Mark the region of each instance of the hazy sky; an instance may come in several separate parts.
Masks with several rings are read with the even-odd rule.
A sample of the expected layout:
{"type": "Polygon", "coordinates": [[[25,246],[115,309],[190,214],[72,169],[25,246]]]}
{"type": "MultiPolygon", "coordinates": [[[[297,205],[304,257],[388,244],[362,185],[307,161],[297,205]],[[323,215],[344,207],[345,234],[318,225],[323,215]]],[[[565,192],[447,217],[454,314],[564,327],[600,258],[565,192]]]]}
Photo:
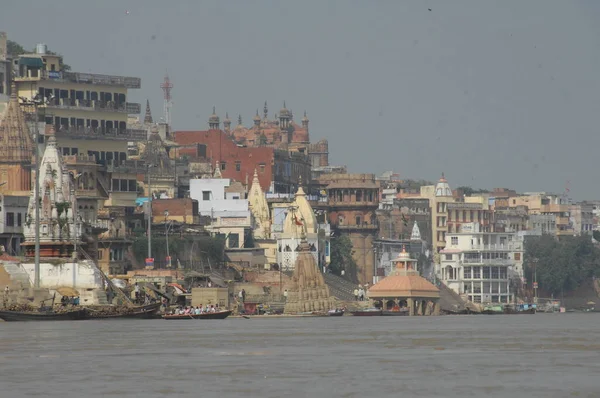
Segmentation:
{"type": "Polygon", "coordinates": [[[150,99],[155,120],[162,116],[162,92],[159,86],[167,69],[174,85],[173,125],[175,129],[205,129],[214,104],[222,120],[226,110],[235,125],[240,113],[246,125],[267,99],[271,115],[279,110],[284,99],[298,122],[305,109],[309,114],[312,140],[329,139],[331,164],[346,164],[351,172],[381,172],[392,169],[405,178],[438,179],[443,170],[452,186],[508,187],[522,191],[551,191],[562,193],[569,179],[572,196],[578,199],[600,198],[597,188],[600,100],[600,1],[527,0],[501,1],[472,0],[358,1],[185,1],[61,0],[57,2],[18,0],[0,4],[0,29],[28,49],[43,41],[77,71],[142,77],[142,89],[131,92],[130,101],[141,102],[150,99]]]}

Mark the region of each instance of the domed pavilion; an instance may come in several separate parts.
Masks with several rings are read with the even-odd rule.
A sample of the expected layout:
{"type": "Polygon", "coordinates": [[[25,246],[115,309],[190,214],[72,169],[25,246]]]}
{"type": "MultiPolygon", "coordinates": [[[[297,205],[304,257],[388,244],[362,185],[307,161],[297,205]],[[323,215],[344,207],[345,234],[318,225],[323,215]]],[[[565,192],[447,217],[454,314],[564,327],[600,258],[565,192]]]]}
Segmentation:
{"type": "Polygon", "coordinates": [[[393,260],[395,267],[395,271],[370,288],[368,292],[369,299],[372,300],[375,307],[382,308],[387,311],[407,311],[409,316],[418,315],[439,315],[439,306],[438,304],[440,296],[439,289],[427,280],[419,275],[417,268],[417,260],[411,258],[404,246],[402,251],[397,258],[393,260]]]}

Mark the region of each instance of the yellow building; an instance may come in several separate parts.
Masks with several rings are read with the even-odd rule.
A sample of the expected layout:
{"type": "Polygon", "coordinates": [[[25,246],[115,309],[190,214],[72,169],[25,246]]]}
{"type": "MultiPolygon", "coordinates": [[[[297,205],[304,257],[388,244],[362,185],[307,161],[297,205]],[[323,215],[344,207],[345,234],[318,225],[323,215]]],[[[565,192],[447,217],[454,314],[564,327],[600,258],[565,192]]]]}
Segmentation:
{"type": "Polygon", "coordinates": [[[452,191],[448,183],[443,174],[436,186],[422,186],[420,192],[420,197],[428,199],[430,203],[431,211],[432,245],[434,253],[437,253],[445,247],[445,236],[448,231],[447,223],[448,219],[448,203],[454,203],[455,199],[452,191]]]}
{"type": "Polygon", "coordinates": [[[127,129],[128,114],[139,114],[141,109],[140,103],[127,102],[129,89],[139,89],[141,85],[141,78],[104,75],[74,72],[63,70],[62,56],[48,53],[45,45],[38,45],[36,53],[20,55],[13,60],[16,72],[15,79],[19,98],[39,101],[41,118],[49,125],[54,125],[58,144],[64,155],[95,154],[97,163],[108,164],[125,161],[128,141],[146,140],[147,132],[143,129],[127,129]]]}

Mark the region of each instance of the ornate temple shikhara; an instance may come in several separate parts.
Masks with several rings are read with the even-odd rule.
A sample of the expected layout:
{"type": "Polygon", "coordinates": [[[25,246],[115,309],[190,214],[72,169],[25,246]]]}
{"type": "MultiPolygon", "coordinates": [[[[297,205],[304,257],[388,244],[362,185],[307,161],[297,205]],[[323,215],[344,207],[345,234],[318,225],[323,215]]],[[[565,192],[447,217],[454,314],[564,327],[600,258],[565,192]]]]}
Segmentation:
{"type": "Polygon", "coordinates": [[[26,256],[31,257],[35,256],[35,212],[36,206],[40,206],[40,257],[71,257],[74,247],[73,241],[81,239],[81,230],[76,230],[72,208],[74,203],[73,178],[66,168],[56,145],[56,140],[53,125],[46,134],[46,147],[40,164],[38,177],[40,189],[39,196],[39,203],[35,203],[35,198],[33,191],[30,199],[24,229],[25,241],[22,245],[26,256]]]}
{"type": "Polygon", "coordinates": [[[288,298],[284,309],[284,313],[289,314],[296,314],[306,312],[324,312],[329,310],[335,308],[335,301],[330,295],[328,286],[325,283],[324,278],[318,267],[314,257],[311,252],[310,247],[304,236],[302,236],[299,249],[295,263],[292,279],[292,287],[288,292],[288,298]]]}
{"type": "Polygon", "coordinates": [[[271,235],[271,217],[268,203],[259,183],[257,170],[255,168],[252,184],[248,196],[249,205],[253,218],[254,223],[253,234],[255,239],[269,239],[271,235]]]}

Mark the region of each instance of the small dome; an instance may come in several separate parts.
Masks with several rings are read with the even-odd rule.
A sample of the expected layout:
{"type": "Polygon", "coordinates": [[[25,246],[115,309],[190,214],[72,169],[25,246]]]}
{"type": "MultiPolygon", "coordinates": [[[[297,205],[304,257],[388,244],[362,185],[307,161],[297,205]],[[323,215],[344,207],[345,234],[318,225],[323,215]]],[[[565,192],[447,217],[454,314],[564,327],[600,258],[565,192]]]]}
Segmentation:
{"type": "Polygon", "coordinates": [[[209,118],[209,123],[218,123],[220,122],[220,118],[219,117],[216,113],[216,111],[215,107],[213,107],[213,112],[212,114],[209,118]]]}
{"type": "Polygon", "coordinates": [[[438,197],[451,197],[452,195],[452,191],[445,177],[443,172],[442,176],[436,186],[435,192],[435,196],[438,197]]]}
{"type": "Polygon", "coordinates": [[[292,117],[291,116],[291,111],[286,108],[286,105],[284,100],[283,107],[279,113],[279,117],[286,118],[292,117]]]}

